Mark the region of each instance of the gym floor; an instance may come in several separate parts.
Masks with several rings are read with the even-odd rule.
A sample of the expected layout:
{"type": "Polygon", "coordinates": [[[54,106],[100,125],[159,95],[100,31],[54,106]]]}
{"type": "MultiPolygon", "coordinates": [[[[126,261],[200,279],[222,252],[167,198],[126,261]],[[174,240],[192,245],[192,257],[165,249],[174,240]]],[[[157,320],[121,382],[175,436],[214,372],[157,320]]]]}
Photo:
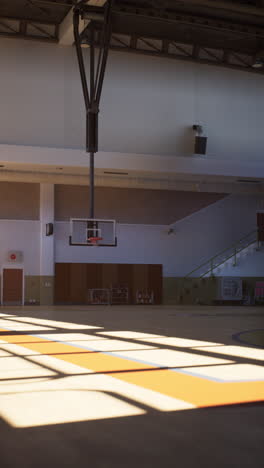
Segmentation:
{"type": "Polygon", "coordinates": [[[263,467],[263,436],[264,354],[263,307],[209,307],[151,306],[25,307],[20,308],[2,307],[0,317],[0,428],[1,464],[2,468],[54,467],[164,467],[258,467],[263,467]]]}

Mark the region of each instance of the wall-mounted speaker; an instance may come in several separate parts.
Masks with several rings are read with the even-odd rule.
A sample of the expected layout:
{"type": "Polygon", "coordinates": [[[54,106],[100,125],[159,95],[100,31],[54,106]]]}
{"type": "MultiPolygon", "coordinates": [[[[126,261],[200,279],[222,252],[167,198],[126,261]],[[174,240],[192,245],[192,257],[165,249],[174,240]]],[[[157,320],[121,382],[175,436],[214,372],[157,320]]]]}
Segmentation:
{"type": "Polygon", "coordinates": [[[50,236],[53,235],[53,223],[47,223],[46,226],[46,236],[50,236]]]}
{"type": "Polygon", "coordinates": [[[206,153],[207,141],[207,137],[203,136],[196,136],[195,139],[195,148],[194,153],[196,154],[205,155],[206,153]]]}

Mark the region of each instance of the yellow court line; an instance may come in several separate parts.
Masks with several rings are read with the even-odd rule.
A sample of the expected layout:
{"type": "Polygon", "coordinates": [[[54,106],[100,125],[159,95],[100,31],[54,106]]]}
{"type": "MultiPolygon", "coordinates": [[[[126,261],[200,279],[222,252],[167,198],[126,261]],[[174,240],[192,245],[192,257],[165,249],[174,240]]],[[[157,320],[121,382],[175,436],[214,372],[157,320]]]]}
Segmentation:
{"type": "MultiPolygon", "coordinates": [[[[16,344],[22,346],[26,349],[32,350],[82,367],[93,371],[96,373],[104,373],[117,379],[140,386],[147,389],[155,391],[171,397],[186,401],[198,407],[204,407],[262,401],[264,393],[264,382],[216,382],[208,380],[204,378],[193,376],[169,370],[159,369],[157,367],[125,359],[100,352],[87,350],[59,342],[55,342],[34,336],[28,335],[2,335],[1,340],[11,344],[16,344]]],[[[7,330],[0,329],[0,331],[6,332],[7,330]]]]}

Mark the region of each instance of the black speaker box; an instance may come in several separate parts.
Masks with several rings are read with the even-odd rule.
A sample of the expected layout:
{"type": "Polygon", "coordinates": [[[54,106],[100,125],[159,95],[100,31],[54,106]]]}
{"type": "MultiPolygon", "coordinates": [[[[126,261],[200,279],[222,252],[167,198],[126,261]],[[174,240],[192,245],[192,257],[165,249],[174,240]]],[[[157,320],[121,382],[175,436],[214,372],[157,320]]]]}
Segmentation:
{"type": "Polygon", "coordinates": [[[196,136],[195,139],[195,149],[194,153],[197,154],[205,155],[206,154],[207,138],[208,137],[200,136],[196,136]]]}
{"type": "Polygon", "coordinates": [[[50,236],[53,235],[53,223],[47,223],[46,226],[46,236],[50,236]]]}

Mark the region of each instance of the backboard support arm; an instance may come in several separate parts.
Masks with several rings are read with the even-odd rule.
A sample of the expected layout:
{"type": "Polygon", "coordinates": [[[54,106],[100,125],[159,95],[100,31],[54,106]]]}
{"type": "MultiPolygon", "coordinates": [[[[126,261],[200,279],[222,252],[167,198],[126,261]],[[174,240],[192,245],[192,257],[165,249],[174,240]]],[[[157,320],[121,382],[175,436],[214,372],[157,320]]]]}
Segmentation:
{"type": "Polygon", "coordinates": [[[102,27],[101,34],[101,41],[98,60],[96,62],[95,43],[95,25],[92,13],[94,9],[88,5],[81,2],[75,6],[73,16],[73,21],[75,45],[77,56],[86,111],[86,150],[90,155],[90,171],[89,175],[90,181],[90,209],[89,218],[95,218],[94,201],[94,156],[98,149],[98,121],[99,107],[102,91],[106,68],[109,51],[109,47],[111,38],[111,16],[112,0],[108,0],[101,16],[102,27]],[[85,36],[86,43],[90,49],[89,87],[88,83],[82,46],[84,37],[84,34],[79,32],[79,26],[80,18],[89,19],[89,35],[85,36]]]}

